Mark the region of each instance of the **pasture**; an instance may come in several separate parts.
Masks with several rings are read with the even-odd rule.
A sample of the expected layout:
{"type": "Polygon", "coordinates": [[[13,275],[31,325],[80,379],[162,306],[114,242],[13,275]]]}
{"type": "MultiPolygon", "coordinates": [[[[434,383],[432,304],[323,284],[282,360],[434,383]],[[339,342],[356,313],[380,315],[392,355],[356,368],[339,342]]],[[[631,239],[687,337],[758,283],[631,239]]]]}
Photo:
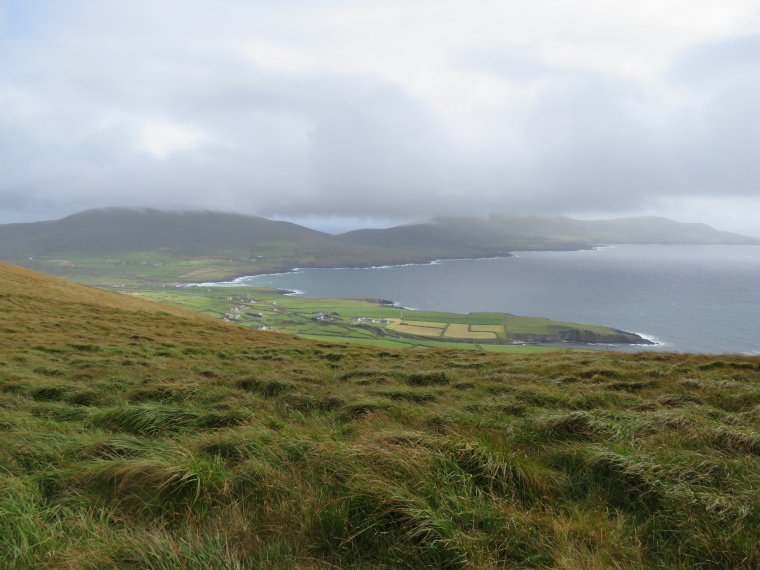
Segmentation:
{"type": "Polygon", "coordinates": [[[475,339],[481,340],[490,339],[496,339],[497,337],[496,332],[475,332],[470,329],[472,325],[464,324],[449,324],[444,332],[444,336],[449,337],[475,339]]]}
{"type": "MultiPolygon", "coordinates": [[[[451,345],[482,350],[489,345],[501,345],[506,352],[516,348],[530,335],[544,335],[550,338],[562,331],[577,329],[602,334],[612,333],[611,329],[602,326],[552,321],[547,319],[523,317],[500,313],[477,313],[463,314],[412,310],[380,302],[376,299],[326,299],[290,295],[285,291],[261,287],[239,286],[230,287],[212,286],[161,286],[128,287],[117,289],[143,299],[150,300],[201,313],[247,327],[288,333],[311,338],[328,338],[338,341],[381,346],[422,348],[451,345]]],[[[552,350],[565,350],[560,346],[552,345],[552,350]]]]}

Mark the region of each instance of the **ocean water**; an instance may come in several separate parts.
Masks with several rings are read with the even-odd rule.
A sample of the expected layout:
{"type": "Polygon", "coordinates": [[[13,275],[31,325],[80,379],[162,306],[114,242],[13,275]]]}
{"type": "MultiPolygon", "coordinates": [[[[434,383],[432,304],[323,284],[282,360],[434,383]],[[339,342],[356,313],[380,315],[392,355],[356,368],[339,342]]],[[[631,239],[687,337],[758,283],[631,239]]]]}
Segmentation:
{"type": "Polygon", "coordinates": [[[515,257],[477,260],[449,260],[428,264],[356,269],[303,269],[288,273],[240,278],[232,283],[288,289],[309,297],[385,298],[409,308],[463,313],[479,311],[505,312],[520,315],[605,325],[641,334],[659,343],[653,350],[689,352],[760,354],[760,246],[699,246],[621,245],[576,252],[518,252],[515,257]]]}

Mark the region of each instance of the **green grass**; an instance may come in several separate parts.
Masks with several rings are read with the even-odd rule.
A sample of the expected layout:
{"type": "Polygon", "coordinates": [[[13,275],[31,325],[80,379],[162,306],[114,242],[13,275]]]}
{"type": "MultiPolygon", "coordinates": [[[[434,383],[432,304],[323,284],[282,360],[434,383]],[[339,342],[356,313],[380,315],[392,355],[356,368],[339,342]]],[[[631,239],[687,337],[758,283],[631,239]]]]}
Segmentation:
{"type": "Polygon", "coordinates": [[[757,430],[760,363],[758,358],[600,353],[502,354],[445,349],[425,353],[306,342],[283,344],[231,343],[231,337],[222,343],[208,339],[202,344],[156,342],[54,343],[4,349],[0,371],[0,563],[3,567],[284,568],[538,567],[569,568],[753,567],[760,563],[755,545],[760,523],[760,434],[757,430]]]}
{"type": "MultiPolygon", "coordinates": [[[[547,334],[554,330],[559,330],[569,328],[578,327],[578,323],[558,321],[542,318],[524,317],[512,315],[506,315],[502,323],[507,334],[547,334]]],[[[595,332],[603,333],[607,330],[606,327],[595,325],[583,325],[584,328],[595,332]]]]}
{"type": "Polygon", "coordinates": [[[754,568],[760,566],[760,357],[596,352],[502,353],[454,348],[411,350],[334,343],[256,331],[177,310],[0,266],[0,557],[0,568],[145,568],[149,569],[228,568],[561,568],[565,569],[754,568]]]}
{"type": "Polygon", "coordinates": [[[493,345],[484,344],[479,345],[482,349],[488,352],[511,353],[538,353],[553,352],[557,350],[556,348],[552,347],[537,346],[505,345],[493,345]]]}
{"type": "MultiPolygon", "coordinates": [[[[146,287],[122,289],[132,295],[219,318],[229,314],[240,314],[233,322],[250,327],[266,326],[271,329],[310,338],[323,338],[343,342],[358,342],[373,346],[402,347],[442,347],[453,346],[471,350],[482,344],[484,350],[507,352],[524,352],[525,348],[518,348],[511,342],[551,340],[563,331],[578,330],[601,336],[596,341],[601,342],[605,335],[617,334],[606,327],[554,321],[542,318],[519,317],[500,313],[482,313],[459,314],[401,309],[364,299],[316,299],[297,296],[286,296],[277,290],[259,287],[146,287]],[[493,334],[493,338],[463,340],[459,343],[441,337],[441,331],[451,324],[470,325],[476,333],[479,327],[493,334]],[[412,327],[397,329],[395,325],[365,324],[357,327],[351,320],[352,316],[379,319],[403,319],[403,323],[412,327]],[[318,312],[335,313],[327,322],[315,318],[318,312]],[[245,307],[236,313],[233,307],[245,307]]],[[[564,350],[555,345],[551,350],[564,350]]]]}
{"type": "Polygon", "coordinates": [[[301,334],[302,337],[314,340],[318,340],[326,342],[339,344],[344,343],[393,348],[413,348],[419,345],[395,341],[374,339],[369,339],[349,337],[329,336],[323,335],[301,334]]]}

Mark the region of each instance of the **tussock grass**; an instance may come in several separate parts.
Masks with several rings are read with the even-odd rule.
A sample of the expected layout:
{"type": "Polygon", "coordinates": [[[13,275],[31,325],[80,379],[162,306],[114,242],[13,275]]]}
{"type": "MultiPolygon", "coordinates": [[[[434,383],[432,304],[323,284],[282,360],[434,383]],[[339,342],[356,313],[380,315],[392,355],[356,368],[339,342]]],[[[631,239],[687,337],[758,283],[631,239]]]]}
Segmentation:
{"type": "Polygon", "coordinates": [[[47,299],[44,284],[20,274],[21,286],[0,288],[4,332],[0,352],[0,568],[38,568],[378,568],[751,568],[760,566],[757,536],[760,532],[760,359],[755,357],[666,354],[565,353],[503,355],[449,349],[405,352],[317,343],[153,309],[151,305],[115,296],[96,306],[104,294],[57,283],[47,299]]]}
{"type": "Polygon", "coordinates": [[[247,414],[237,410],[229,410],[225,412],[219,412],[208,410],[195,410],[187,408],[162,405],[135,405],[108,409],[91,414],[87,421],[89,425],[117,432],[124,432],[151,437],[162,435],[168,433],[194,429],[212,429],[225,427],[236,424],[244,423],[247,414]]]}
{"type": "Polygon", "coordinates": [[[546,418],[539,422],[535,429],[537,434],[550,441],[598,441],[610,432],[606,425],[587,412],[573,412],[566,415],[546,418]]]}

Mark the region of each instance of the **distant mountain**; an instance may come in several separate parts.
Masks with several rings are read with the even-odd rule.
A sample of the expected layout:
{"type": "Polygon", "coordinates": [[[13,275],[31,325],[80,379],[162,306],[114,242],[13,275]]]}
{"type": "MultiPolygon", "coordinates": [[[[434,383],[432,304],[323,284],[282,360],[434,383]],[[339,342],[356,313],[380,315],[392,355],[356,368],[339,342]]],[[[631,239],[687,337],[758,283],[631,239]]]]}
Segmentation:
{"type": "Polygon", "coordinates": [[[427,224],[400,226],[379,230],[358,230],[337,236],[343,243],[370,245],[399,246],[410,243],[467,245],[474,248],[512,250],[536,250],[555,249],[560,250],[583,249],[603,244],[694,244],[717,245],[760,245],[760,239],[717,230],[705,224],[677,222],[666,218],[650,216],[588,221],[562,217],[514,217],[499,215],[493,215],[486,218],[470,217],[440,217],[427,224]]]}
{"type": "Polygon", "coordinates": [[[397,227],[390,230],[367,230],[336,236],[304,227],[293,223],[237,214],[206,211],[175,212],[150,209],[104,208],[78,213],[59,220],[0,225],[0,259],[22,264],[31,257],[56,257],[69,258],[78,255],[119,255],[138,252],[190,258],[207,257],[261,258],[289,260],[278,268],[292,266],[295,261],[304,266],[366,265],[376,263],[398,263],[422,261],[438,258],[508,255],[507,251],[484,240],[469,242],[466,237],[431,224],[397,227]]]}
{"type": "Polygon", "coordinates": [[[365,229],[349,232],[335,236],[342,242],[347,244],[380,247],[423,247],[444,249],[449,248],[467,249],[475,255],[494,255],[512,250],[568,250],[587,249],[593,246],[591,241],[580,239],[567,239],[561,236],[545,236],[538,233],[520,233],[492,221],[475,218],[440,218],[430,223],[398,226],[385,229],[365,229]]]}
{"type": "Polygon", "coordinates": [[[0,252],[3,256],[14,255],[49,255],[72,252],[108,254],[137,251],[153,251],[160,249],[179,255],[213,255],[232,251],[250,253],[263,244],[275,242],[303,243],[315,247],[323,246],[333,248],[337,245],[331,235],[291,223],[244,215],[204,211],[172,212],[149,209],[105,208],[78,213],[59,220],[30,223],[0,225],[0,252]]]}
{"type": "Polygon", "coordinates": [[[507,242],[519,239],[554,240],[566,243],[583,243],[591,245],[609,244],[680,244],[725,245],[760,245],[760,238],[746,236],[717,230],[706,224],[677,222],[663,217],[650,216],[630,217],[606,220],[579,220],[566,217],[522,217],[494,215],[487,218],[457,217],[438,217],[433,223],[440,229],[452,232],[472,232],[478,234],[482,239],[507,242]]]}
{"type": "Polygon", "coordinates": [[[688,224],[657,217],[644,217],[589,221],[560,217],[513,217],[494,215],[486,218],[464,217],[439,217],[428,223],[398,226],[385,229],[366,229],[332,235],[287,222],[237,214],[203,211],[171,212],[148,209],[105,208],[78,213],[59,220],[30,223],[0,225],[0,260],[89,283],[103,283],[106,276],[147,281],[178,281],[221,280],[229,277],[287,270],[296,267],[352,267],[426,262],[435,259],[470,258],[508,256],[512,250],[579,250],[610,243],[717,244],[760,244],[760,239],[719,231],[704,224],[688,224]]]}

